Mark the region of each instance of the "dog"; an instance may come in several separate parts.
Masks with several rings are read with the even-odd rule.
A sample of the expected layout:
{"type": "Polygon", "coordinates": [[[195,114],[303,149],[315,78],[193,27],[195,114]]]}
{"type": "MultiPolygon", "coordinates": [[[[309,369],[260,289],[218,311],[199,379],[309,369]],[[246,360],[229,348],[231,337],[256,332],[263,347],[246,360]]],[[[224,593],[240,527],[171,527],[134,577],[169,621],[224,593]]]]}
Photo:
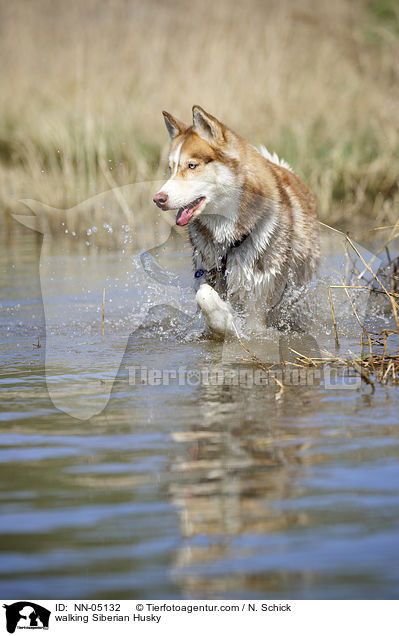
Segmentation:
{"type": "Polygon", "coordinates": [[[192,110],[194,123],[189,127],[164,110],[163,115],[170,140],[169,165],[170,177],[153,198],[154,203],[163,211],[177,209],[176,225],[187,226],[192,249],[195,276],[200,283],[196,298],[209,328],[213,333],[223,336],[235,330],[234,312],[249,318],[250,313],[259,322],[267,325],[274,309],[279,306],[288,287],[301,285],[310,279],[315,272],[319,256],[318,224],[315,200],[307,187],[286,162],[271,154],[263,147],[259,150],[196,104],[192,110]]]}

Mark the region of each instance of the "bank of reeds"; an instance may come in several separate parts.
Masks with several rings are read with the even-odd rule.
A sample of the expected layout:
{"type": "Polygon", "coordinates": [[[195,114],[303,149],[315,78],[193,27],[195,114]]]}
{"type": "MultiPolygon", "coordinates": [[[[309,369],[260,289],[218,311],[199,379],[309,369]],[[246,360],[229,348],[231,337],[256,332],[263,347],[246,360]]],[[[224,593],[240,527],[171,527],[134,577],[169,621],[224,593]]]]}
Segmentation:
{"type": "Polygon", "coordinates": [[[165,108],[188,121],[192,104],[199,103],[254,143],[263,143],[286,158],[316,194],[321,218],[329,223],[352,227],[368,215],[374,224],[395,222],[398,214],[399,136],[399,8],[395,0],[275,1],[248,0],[244,3],[225,0],[215,3],[210,0],[188,4],[180,0],[80,1],[38,0],[0,1],[0,53],[2,61],[0,101],[0,213],[20,210],[19,198],[37,199],[57,207],[68,207],[110,187],[109,174],[117,185],[163,178],[167,137],[160,111],[165,108]]]}
{"type": "MultiPolygon", "coordinates": [[[[399,220],[391,229],[388,238],[381,247],[388,255],[387,263],[376,272],[371,267],[376,255],[367,263],[349,236],[345,237],[348,244],[346,275],[341,285],[331,285],[328,289],[331,311],[331,322],[334,329],[334,352],[323,350],[319,356],[310,356],[289,347],[294,359],[288,361],[283,359],[279,367],[311,370],[334,369],[340,376],[349,370],[356,375],[374,391],[376,384],[390,384],[399,385],[399,256],[390,254],[389,247],[399,236],[399,220]],[[337,289],[346,294],[353,314],[353,321],[359,325],[359,352],[344,356],[340,354],[340,327],[335,315],[332,290],[337,289]],[[391,311],[393,326],[376,332],[368,330],[358,313],[355,306],[353,294],[366,292],[372,296],[382,295],[391,311]],[[349,249],[353,252],[362,265],[361,269],[354,267],[349,249]],[[369,274],[368,280],[362,280],[365,273],[369,274]]],[[[261,361],[255,352],[249,349],[236,331],[237,338],[248,357],[241,360],[252,364],[273,375],[276,364],[261,361]]],[[[279,387],[276,397],[280,396],[285,389],[284,383],[275,376],[274,380],[279,387]]]]}

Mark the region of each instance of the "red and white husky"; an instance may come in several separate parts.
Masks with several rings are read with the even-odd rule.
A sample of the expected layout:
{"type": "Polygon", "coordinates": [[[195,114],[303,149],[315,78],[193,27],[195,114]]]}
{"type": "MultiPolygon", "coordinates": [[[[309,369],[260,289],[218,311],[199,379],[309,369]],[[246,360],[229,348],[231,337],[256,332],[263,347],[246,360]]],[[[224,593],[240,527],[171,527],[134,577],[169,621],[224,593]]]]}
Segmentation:
{"type": "Polygon", "coordinates": [[[170,177],[153,199],[156,205],[163,210],[177,209],[176,223],[181,226],[187,225],[192,246],[195,275],[201,282],[196,298],[210,329],[220,335],[234,330],[232,309],[244,313],[254,306],[258,321],[267,322],[267,316],[279,303],[288,285],[300,285],[311,277],[315,269],[319,253],[318,228],[315,201],[306,186],[286,163],[263,148],[259,150],[198,106],[193,106],[193,125],[187,126],[164,110],[163,114],[171,142],[169,158],[170,177]]]}

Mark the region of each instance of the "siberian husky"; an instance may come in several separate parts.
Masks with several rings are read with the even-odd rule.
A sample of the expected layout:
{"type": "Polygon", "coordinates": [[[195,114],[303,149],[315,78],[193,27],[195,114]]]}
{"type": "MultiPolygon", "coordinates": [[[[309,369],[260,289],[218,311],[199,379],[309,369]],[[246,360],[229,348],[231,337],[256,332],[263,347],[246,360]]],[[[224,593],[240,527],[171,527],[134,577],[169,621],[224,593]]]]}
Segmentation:
{"type": "Polygon", "coordinates": [[[189,127],[165,111],[163,115],[171,141],[169,157],[170,177],[154,197],[155,204],[163,211],[177,209],[176,225],[187,226],[193,250],[194,276],[200,283],[196,298],[211,332],[221,335],[234,331],[234,312],[248,316],[251,309],[258,322],[268,323],[272,310],[279,306],[288,286],[301,284],[310,279],[315,270],[319,253],[318,227],[315,201],[307,187],[285,162],[262,147],[258,150],[240,136],[198,106],[193,106],[193,124],[189,127]]]}

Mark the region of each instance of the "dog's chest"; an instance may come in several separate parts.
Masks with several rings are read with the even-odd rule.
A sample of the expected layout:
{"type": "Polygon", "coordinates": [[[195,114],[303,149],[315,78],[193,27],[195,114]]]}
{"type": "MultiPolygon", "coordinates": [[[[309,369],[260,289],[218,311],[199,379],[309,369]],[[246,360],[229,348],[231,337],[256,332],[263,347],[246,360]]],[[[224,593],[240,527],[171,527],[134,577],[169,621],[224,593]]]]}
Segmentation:
{"type": "Polygon", "coordinates": [[[205,270],[207,282],[217,291],[224,296],[241,298],[249,295],[268,295],[274,286],[275,271],[269,268],[265,270],[257,266],[263,256],[259,243],[256,239],[256,233],[237,239],[230,226],[226,224],[223,228],[217,227],[219,233],[211,231],[210,224],[204,225],[197,222],[190,225],[190,238],[193,248],[193,254],[194,266],[197,271],[205,270]],[[219,236],[221,240],[217,240],[215,236],[219,236]]]}
{"type": "Polygon", "coordinates": [[[233,236],[232,229],[229,225],[225,224],[225,231],[212,220],[204,224],[197,221],[191,224],[189,230],[190,238],[193,248],[193,252],[194,264],[196,268],[201,267],[206,270],[211,270],[215,268],[220,269],[223,263],[226,258],[230,243],[230,237],[233,236]]]}

